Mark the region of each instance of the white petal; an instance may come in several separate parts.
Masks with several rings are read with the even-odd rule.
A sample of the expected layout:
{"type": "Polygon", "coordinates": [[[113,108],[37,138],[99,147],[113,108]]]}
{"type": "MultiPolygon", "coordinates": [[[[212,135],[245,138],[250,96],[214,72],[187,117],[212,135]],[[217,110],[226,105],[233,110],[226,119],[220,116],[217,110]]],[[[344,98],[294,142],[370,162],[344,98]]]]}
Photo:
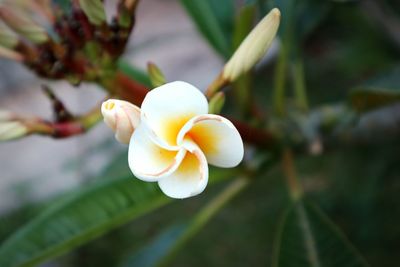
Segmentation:
{"type": "Polygon", "coordinates": [[[177,149],[176,139],[180,130],[188,120],[197,115],[206,114],[208,111],[208,105],[207,100],[201,91],[195,87],[187,83],[179,81],[169,83],[154,89],[147,94],[141,106],[142,112],[142,119],[148,126],[151,130],[152,135],[156,137],[154,140],[165,148],[173,149],[177,149]]]}
{"type": "Polygon", "coordinates": [[[193,143],[187,140],[185,146],[188,150],[178,169],[170,175],[159,180],[158,183],[162,191],[168,196],[172,198],[182,199],[197,195],[203,192],[208,182],[208,167],[206,159],[204,155],[198,147],[193,143]]]}
{"type": "Polygon", "coordinates": [[[133,134],[129,145],[128,160],[129,166],[134,175],[138,178],[145,181],[158,181],[160,178],[168,175],[176,170],[186,154],[186,150],[183,148],[178,151],[170,151],[160,147],[151,140],[144,125],[140,124],[133,134]]]}
{"type": "Polygon", "coordinates": [[[104,122],[115,132],[115,136],[118,141],[125,144],[128,144],[133,132],[138,125],[140,121],[140,109],[136,106],[126,101],[118,100],[114,99],[110,99],[102,103],[101,111],[104,118],[104,122]]]}
{"type": "Polygon", "coordinates": [[[220,167],[233,167],[239,164],[243,160],[244,151],[243,142],[239,133],[233,124],[228,120],[218,115],[209,114],[205,115],[196,116],[186,123],[178,135],[178,144],[189,138],[198,145],[205,155],[207,159],[208,163],[220,167]]]}

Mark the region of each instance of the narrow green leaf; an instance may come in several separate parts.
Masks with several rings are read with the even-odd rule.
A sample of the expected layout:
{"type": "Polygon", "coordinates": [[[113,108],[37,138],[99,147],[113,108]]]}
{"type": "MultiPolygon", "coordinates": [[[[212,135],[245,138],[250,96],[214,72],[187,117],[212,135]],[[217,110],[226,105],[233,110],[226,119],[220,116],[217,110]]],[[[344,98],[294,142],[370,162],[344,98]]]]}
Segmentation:
{"type": "Polygon", "coordinates": [[[235,5],[234,0],[205,0],[208,1],[216,18],[218,21],[224,33],[225,37],[228,41],[232,39],[234,25],[235,5]]]}
{"type": "Polygon", "coordinates": [[[363,85],[357,87],[350,91],[350,103],[353,108],[359,112],[365,112],[388,105],[398,102],[400,102],[400,67],[396,67],[388,72],[380,75],[368,81],[363,85]]]}
{"type": "Polygon", "coordinates": [[[142,215],[148,213],[171,201],[161,193],[156,184],[148,183],[130,177],[105,182],[88,189],[70,198],[55,204],[39,216],[18,231],[2,244],[0,248],[0,266],[4,267],[21,266],[32,266],[66,252],[103,234],[142,215]]]}
{"type": "MultiPolygon", "coordinates": [[[[100,182],[80,192],[74,193],[69,197],[63,197],[61,201],[55,203],[6,240],[0,247],[0,267],[22,267],[33,266],[67,252],[93,239],[158,208],[169,203],[172,199],[165,197],[158,188],[157,184],[144,182],[129,176],[125,178],[118,178],[100,182]]],[[[236,174],[237,169],[218,169],[210,168],[210,183],[217,183],[236,174]]],[[[106,172],[112,172],[111,168],[106,172]]]]}
{"type": "Polygon", "coordinates": [[[286,214],[282,223],[277,242],[277,252],[274,259],[273,266],[278,267],[352,267],[364,267],[368,265],[347,239],[333,223],[317,208],[301,200],[291,206],[286,214]]]}
{"type": "MultiPolygon", "coordinates": [[[[209,42],[217,52],[223,56],[223,57],[228,58],[230,54],[230,49],[229,42],[225,36],[223,28],[217,18],[214,12],[209,0],[181,0],[181,2],[191,17],[193,18],[194,22],[199,30],[209,42]]],[[[220,3],[221,6],[224,3],[220,3]]]]}
{"type": "Polygon", "coordinates": [[[246,5],[240,9],[239,14],[236,16],[233,37],[233,48],[236,50],[248,34],[252,29],[254,24],[255,14],[256,9],[254,5],[246,5]]]}

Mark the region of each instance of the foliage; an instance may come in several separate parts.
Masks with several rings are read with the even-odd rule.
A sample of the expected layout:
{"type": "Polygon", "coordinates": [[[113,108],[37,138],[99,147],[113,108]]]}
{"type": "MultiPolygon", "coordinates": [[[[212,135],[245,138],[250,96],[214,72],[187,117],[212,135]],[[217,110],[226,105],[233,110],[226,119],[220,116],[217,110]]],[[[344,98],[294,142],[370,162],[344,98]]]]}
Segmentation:
{"type": "MultiPolygon", "coordinates": [[[[228,87],[224,112],[238,117],[275,134],[280,143],[272,149],[255,149],[248,152],[251,158],[236,170],[226,171],[211,170],[212,187],[207,195],[193,200],[172,203],[151,184],[143,183],[133,179],[124,161],[126,154],[115,159],[103,174],[85,188],[36,206],[33,212],[26,212],[27,207],[2,217],[0,256],[0,266],[32,266],[69,252],[57,260],[61,266],[122,266],[200,266],[211,264],[217,266],[310,266],[315,267],[354,266],[392,266],[397,264],[399,210],[400,204],[398,198],[400,168],[398,164],[399,146],[397,139],[399,133],[400,71],[399,67],[400,51],[395,38],[380,19],[372,18],[366,5],[353,1],[283,0],[270,1],[264,0],[244,1],[245,5],[238,5],[229,0],[180,0],[183,6],[206,41],[224,59],[228,59],[253,27],[255,22],[275,6],[280,8],[282,15],[279,52],[228,87]],[[249,183],[246,189],[229,191],[231,185],[242,179],[249,183]],[[237,178],[233,182],[214,184],[227,178],[237,178]],[[338,106],[342,107],[340,112],[331,112],[338,106]],[[286,160],[284,151],[291,151],[286,160]],[[163,206],[157,213],[152,212],[163,206]]],[[[155,80],[120,59],[117,69],[134,80],[149,87],[155,80]]],[[[394,18],[400,21],[400,7],[391,1],[377,6],[385,10],[386,4],[393,8],[394,18]]]]}

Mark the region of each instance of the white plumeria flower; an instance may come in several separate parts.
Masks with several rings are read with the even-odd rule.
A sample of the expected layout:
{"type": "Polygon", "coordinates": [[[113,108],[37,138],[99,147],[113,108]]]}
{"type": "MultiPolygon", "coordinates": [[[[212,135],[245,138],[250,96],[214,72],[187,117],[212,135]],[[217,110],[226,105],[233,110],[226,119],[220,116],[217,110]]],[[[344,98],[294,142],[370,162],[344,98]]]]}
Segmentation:
{"type": "Polygon", "coordinates": [[[169,83],[154,89],[147,94],[142,105],[140,115],[140,122],[130,139],[128,160],[130,169],[136,177],[144,181],[157,182],[164,193],[173,198],[185,198],[197,195],[205,189],[208,181],[208,164],[226,168],[234,167],[242,161],[244,152],[243,143],[239,133],[230,121],[218,115],[208,114],[208,103],[206,98],[196,87],[184,82],[179,81],[169,83]]]}
{"type": "Polygon", "coordinates": [[[115,132],[115,138],[120,142],[124,144],[128,144],[133,133],[135,129],[138,125],[140,121],[140,108],[126,101],[113,99],[110,99],[102,103],[101,110],[102,114],[104,118],[104,122],[115,132]]]}

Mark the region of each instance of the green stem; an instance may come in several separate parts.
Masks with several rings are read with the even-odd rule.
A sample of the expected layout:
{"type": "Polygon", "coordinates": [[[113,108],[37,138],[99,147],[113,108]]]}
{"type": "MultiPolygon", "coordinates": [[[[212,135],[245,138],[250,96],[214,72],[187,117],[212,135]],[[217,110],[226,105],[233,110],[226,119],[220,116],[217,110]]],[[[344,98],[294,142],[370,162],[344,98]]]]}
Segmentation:
{"type": "Polygon", "coordinates": [[[86,130],[88,130],[92,128],[94,126],[100,121],[101,121],[103,117],[102,117],[100,105],[95,105],[97,106],[83,116],[79,117],[77,121],[81,123],[82,127],[86,130]]]}
{"type": "Polygon", "coordinates": [[[294,82],[294,90],[296,102],[297,106],[301,109],[305,111],[309,110],[308,109],[308,103],[306,89],[305,82],[304,65],[302,59],[298,55],[295,61],[293,66],[294,82]]]}
{"type": "Polygon", "coordinates": [[[295,167],[293,156],[293,154],[290,148],[286,148],[283,150],[282,159],[282,165],[283,171],[285,176],[289,191],[289,194],[292,200],[295,202],[301,198],[303,194],[303,190],[301,185],[298,179],[295,167]]]}
{"type": "Polygon", "coordinates": [[[288,50],[286,46],[284,45],[283,44],[279,55],[278,60],[276,67],[275,74],[274,105],[274,109],[277,115],[283,116],[285,112],[285,94],[286,78],[286,74],[288,55],[288,50]]]}
{"type": "Polygon", "coordinates": [[[241,177],[236,179],[218,195],[201,210],[194,218],[189,226],[185,231],[179,238],[174,245],[163,259],[157,266],[168,266],[178,253],[188,241],[196,235],[210,220],[219,211],[235,196],[245,188],[249,183],[250,179],[241,177]]]}

